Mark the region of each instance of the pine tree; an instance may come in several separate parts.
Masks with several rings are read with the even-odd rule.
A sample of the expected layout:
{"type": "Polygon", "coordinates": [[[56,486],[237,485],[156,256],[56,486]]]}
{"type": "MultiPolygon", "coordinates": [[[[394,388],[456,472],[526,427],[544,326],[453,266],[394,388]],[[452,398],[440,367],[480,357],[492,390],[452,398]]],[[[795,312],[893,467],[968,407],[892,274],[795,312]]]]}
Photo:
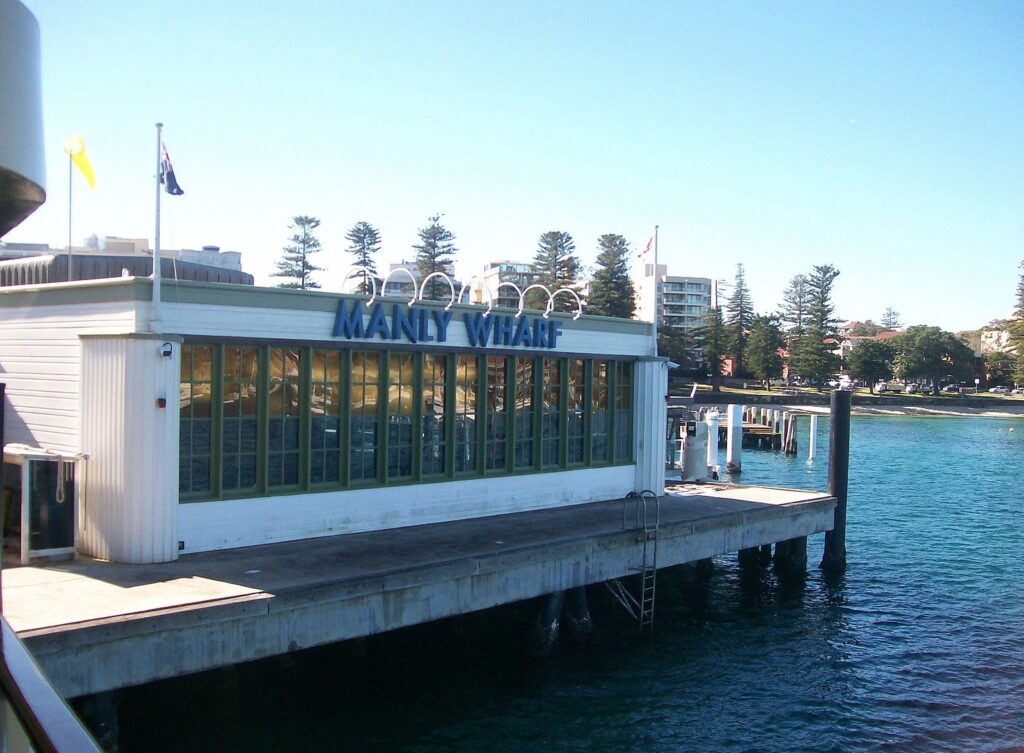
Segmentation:
{"type": "MultiPolygon", "coordinates": [[[[437,214],[428,218],[429,225],[417,231],[421,242],[413,246],[416,256],[416,261],[421,283],[426,277],[435,272],[451,273],[452,257],[457,250],[454,244],[455,235],[440,223],[441,215],[437,214]]],[[[432,278],[424,291],[424,297],[433,300],[438,300],[450,292],[447,286],[438,278],[432,278]]]]}
{"type": "Polygon", "coordinates": [[[782,322],[788,325],[787,330],[791,336],[799,336],[803,334],[806,321],[808,305],[808,298],[807,277],[803,275],[798,275],[792,278],[783,295],[783,303],[781,317],[782,322]]]}
{"type": "Polygon", "coordinates": [[[598,240],[599,252],[596,261],[596,268],[594,273],[587,304],[587,310],[590,314],[631,319],[635,311],[635,288],[629,274],[629,244],[623,236],[615,234],[604,234],[598,240]]]}
{"type": "Polygon", "coordinates": [[[783,344],[780,321],[776,315],[759,315],[754,317],[750,330],[747,346],[748,365],[751,373],[766,384],[770,390],[770,380],[783,376],[783,363],[779,351],[783,344]]]}
{"type": "Polygon", "coordinates": [[[294,216],[289,229],[295,231],[290,239],[290,243],[283,248],[282,258],[276,263],[277,270],[271,276],[289,278],[286,282],[280,283],[278,287],[304,290],[317,288],[321,286],[310,278],[312,273],[323,269],[312,264],[309,259],[310,256],[320,250],[321,244],[312,232],[321,224],[317,218],[308,216],[294,216]]]}
{"type": "Polygon", "coordinates": [[[377,272],[374,256],[380,249],[381,243],[379,233],[373,226],[366,222],[360,220],[347,232],[345,237],[350,243],[346,251],[353,256],[353,264],[362,267],[362,280],[357,287],[358,292],[369,293],[373,290],[369,279],[371,275],[376,276],[377,272]]]}
{"type": "Polygon", "coordinates": [[[738,263],[732,292],[727,302],[728,313],[725,319],[729,354],[733,356],[735,363],[735,374],[740,375],[746,371],[748,337],[754,320],[754,313],[749,291],[745,281],[744,264],[738,263]]]}
{"type": "Polygon", "coordinates": [[[796,350],[796,360],[797,372],[803,377],[824,386],[839,368],[839,358],[832,353],[837,336],[838,321],[832,300],[832,289],[836,278],[840,273],[831,265],[815,265],[811,274],[806,277],[807,303],[804,334],[799,339],[796,350]]]}
{"type": "MultiPolygon", "coordinates": [[[[570,233],[559,231],[548,231],[540,236],[533,263],[538,274],[537,283],[544,285],[553,293],[560,288],[569,288],[578,293],[582,266],[575,254],[575,243],[570,233]]],[[[549,302],[542,290],[533,290],[527,296],[526,307],[536,309],[544,309],[549,302]]],[[[576,301],[564,294],[555,299],[554,311],[576,311],[576,301]]]]}
{"type": "Polygon", "coordinates": [[[701,326],[695,329],[694,334],[700,340],[706,369],[711,381],[712,392],[720,392],[723,359],[727,352],[727,334],[721,307],[714,307],[708,311],[701,326]]]}
{"type": "Polygon", "coordinates": [[[1013,374],[1013,380],[1016,386],[1024,386],[1024,260],[1018,265],[1022,271],[1017,288],[1017,302],[1010,328],[1010,348],[1014,351],[1015,363],[1013,374]]]}
{"type": "Polygon", "coordinates": [[[899,312],[890,307],[887,307],[882,318],[882,326],[888,330],[895,330],[902,326],[902,323],[899,316],[899,312]]]}

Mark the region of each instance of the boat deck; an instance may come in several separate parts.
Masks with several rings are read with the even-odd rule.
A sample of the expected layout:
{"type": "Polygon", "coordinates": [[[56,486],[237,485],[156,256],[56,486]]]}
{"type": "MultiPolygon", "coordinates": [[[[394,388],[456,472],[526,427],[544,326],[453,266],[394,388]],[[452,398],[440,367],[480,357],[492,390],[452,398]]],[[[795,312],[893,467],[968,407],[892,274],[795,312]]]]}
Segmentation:
{"type": "MultiPolygon", "coordinates": [[[[359,637],[628,575],[637,567],[642,549],[631,506],[624,529],[622,499],[595,503],[429,525],[186,555],[171,563],[134,566],[86,559],[3,570],[3,613],[63,694],[73,697],[359,637]]],[[[835,499],[823,493],[763,487],[706,484],[671,486],[662,498],[657,562],[664,567],[831,529],[835,499]]]]}

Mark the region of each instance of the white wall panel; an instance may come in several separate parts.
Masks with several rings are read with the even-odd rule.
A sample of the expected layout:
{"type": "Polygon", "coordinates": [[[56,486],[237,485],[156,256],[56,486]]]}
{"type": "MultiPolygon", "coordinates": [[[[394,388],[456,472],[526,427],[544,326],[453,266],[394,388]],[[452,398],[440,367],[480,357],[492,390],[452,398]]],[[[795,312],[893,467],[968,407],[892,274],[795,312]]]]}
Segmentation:
{"type": "Polygon", "coordinates": [[[635,467],[630,465],[507,477],[472,479],[438,483],[237,500],[187,503],[179,506],[179,534],[188,552],[254,545],[312,537],[440,522],[450,520],[511,513],[622,497],[634,488],[635,467]]]}
{"type": "Polygon", "coordinates": [[[124,333],[133,331],[135,324],[134,304],[127,301],[107,304],[71,305],[3,308],[0,329],[0,380],[6,384],[7,404],[5,438],[8,443],[19,443],[72,453],[79,452],[79,393],[81,348],[78,336],[83,333],[124,333]]]}
{"type": "Polygon", "coordinates": [[[172,359],[160,356],[159,347],[164,338],[124,337],[120,338],[89,338],[83,341],[82,449],[88,456],[84,500],[81,507],[81,546],[85,553],[104,559],[133,563],[168,561],[177,558],[177,501],[178,371],[180,361],[176,345],[172,359]],[[166,407],[159,407],[158,399],[166,399],[166,407]]]}

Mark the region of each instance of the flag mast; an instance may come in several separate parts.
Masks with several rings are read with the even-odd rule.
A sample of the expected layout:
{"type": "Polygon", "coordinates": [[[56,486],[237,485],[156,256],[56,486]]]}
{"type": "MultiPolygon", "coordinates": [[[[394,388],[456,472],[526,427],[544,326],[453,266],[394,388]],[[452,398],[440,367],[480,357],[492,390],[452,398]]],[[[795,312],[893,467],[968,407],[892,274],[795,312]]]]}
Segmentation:
{"type": "Polygon", "coordinates": [[[71,149],[66,149],[69,158],[69,162],[68,217],[68,235],[67,256],[68,264],[67,281],[72,282],[72,192],[73,186],[72,182],[73,172],[73,157],[71,149]]]}
{"type": "Polygon", "coordinates": [[[158,333],[160,329],[160,292],[161,274],[160,263],[161,259],[160,252],[160,214],[161,200],[160,191],[162,180],[162,133],[163,123],[156,123],[157,135],[156,164],[156,178],[155,187],[156,191],[155,232],[155,237],[153,259],[153,268],[151,276],[152,282],[152,295],[150,328],[153,333],[158,333]]]}
{"type": "Polygon", "coordinates": [[[653,287],[652,300],[653,312],[652,314],[653,356],[658,357],[658,341],[657,343],[658,329],[657,298],[658,264],[658,236],[659,226],[655,224],[654,235],[654,252],[653,275],[653,287]]]}

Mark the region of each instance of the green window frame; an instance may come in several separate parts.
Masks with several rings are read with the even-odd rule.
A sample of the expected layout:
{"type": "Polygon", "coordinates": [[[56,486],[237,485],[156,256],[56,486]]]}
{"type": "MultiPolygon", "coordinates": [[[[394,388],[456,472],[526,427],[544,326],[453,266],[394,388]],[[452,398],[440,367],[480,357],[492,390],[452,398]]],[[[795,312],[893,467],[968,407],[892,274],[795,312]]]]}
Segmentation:
{"type": "Polygon", "coordinates": [[[508,359],[502,356],[485,356],[486,378],[484,397],[485,406],[484,467],[485,471],[503,471],[507,469],[509,457],[508,449],[510,434],[509,428],[510,408],[508,401],[509,394],[508,359]]]}
{"type": "Polygon", "coordinates": [[[267,410],[267,469],[266,474],[268,490],[299,488],[300,483],[300,464],[303,439],[302,407],[307,396],[302,384],[303,353],[297,348],[274,348],[268,348],[267,410]]]}
{"type": "Polygon", "coordinates": [[[416,416],[418,400],[414,399],[416,380],[416,359],[414,354],[409,352],[393,352],[388,355],[387,386],[387,479],[392,480],[411,480],[414,475],[414,463],[415,451],[418,440],[413,428],[419,425],[416,416]]]}
{"type": "Polygon", "coordinates": [[[448,434],[448,428],[451,422],[448,416],[448,403],[447,396],[451,393],[448,388],[449,358],[444,355],[423,353],[422,360],[421,474],[424,478],[444,476],[448,471],[448,449],[450,445],[448,434]]]}
{"type": "Polygon", "coordinates": [[[343,481],[345,450],[347,446],[346,417],[347,398],[345,388],[349,380],[341,377],[348,373],[346,353],[340,350],[312,349],[311,354],[309,412],[309,479],[311,486],[339,484],[343,481]]]}
{"type": "Polygon", "coordinates": [[[228,345],[223,348],[220,412],[221,444],[221,494],[238,494],[258,490],[262,484],[260,459],[264,449],[260,429],[260,396],[265,390],[261,388],[265,375],[260,350],[253,346],[228,345]]]}
{"type": "Polygon", "coordinates": [[[213,409],[214,367],[214,348],[210,345],[185,345],[181,351],[179,414],[179,494],[184,497],[209,494],[214,490],[213,462],[214,458],[213,438],[217,434],[213,409]]]}
{"type": "Polygon", "coordinates": [[[611,459],[609,437],[611,421],[609,411],[609,389],[610,365],[608,360],[593,360],[591,364],[590,393],[590,429],[587,433],[590,438],[590,457],[589,464],[594,465],[603,465],[609,463],[611,459]]]}
{"type": "Polygon", "coordinates": [[[348,460],[349,480],[352,485],[372,483],[380,480],[381,410],[383,406],[381,399],[381,389],[383,354],[378,351],[354,351],[351,355],[348,440],[348,460]]]}
{"type": "Polygon", "coordinates": [[[480,412],[480,384],[482,376],[479,366],[479,357],[472,355],[457,355],[455,359],[455,385],[454,406],[455,418],[455,453],[454,472],[458,474],[477,473],[479,464],[478,419],[480,412]]]}
{"type": "Polygon", "coordinates": [[[492,475],[520,474],[633,462],[633,414],[634,364],[630,360],[503,354],[442,353],[394,349],[321,348],[284,344],[214,343],[183,343],[180,375],[179,496],[183,502],[410,483],[492,475]]]}
{"type": "Polygon", "coordinates": [[[542,400],[538,407],[541,416],[540,443],[541,458],[540,463],[541,468],[553,468],[562,466],[560,442],[564,434],[561,430],[564,401],[562,395],[562,369],[563,359],[555,358],[543,358],[541,370],[542,400]]]}
{"type": "Polygon", "coordinates": [[[512,359],[514,363],[514,395],[513,408],[514,414],[513,425],[514,469],[533,469],[538,465],[535,454],[536,420],[538,402],[537,397],[537,359],[517,357],[512,359]]]}
{"type": "Polygon", "coordinates": [[[587,388],[585,360],[581,358],[568,359],[567,366],[567,398],[565,432],[567,447],[567,465],[572,466],[583,465],[585,458],[585,417],[587,410],[587,405],[585,400],[587,388]]]}
{"type": "Polygon", "coordinates": [[[618,361],[614,370],[615,382],[614,388],[615,404],[613,430],[614,444],[614,457],[616,462],[625,462],[633,460],[633,363],[628,361],[618,361]]]}

